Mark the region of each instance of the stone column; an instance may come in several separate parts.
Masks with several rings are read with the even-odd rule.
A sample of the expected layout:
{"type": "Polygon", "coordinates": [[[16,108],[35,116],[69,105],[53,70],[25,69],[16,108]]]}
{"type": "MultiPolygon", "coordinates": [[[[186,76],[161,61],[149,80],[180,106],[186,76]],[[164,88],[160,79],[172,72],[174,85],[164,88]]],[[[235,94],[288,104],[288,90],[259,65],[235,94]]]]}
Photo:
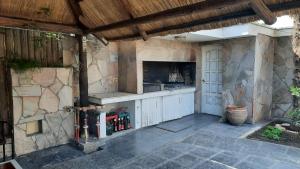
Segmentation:
{"type": "Polygon", "coordinates": [[[272,86],[273,78],[273,66],[274,50],[274,46],[275,42],[274,38],[264,35],[258,34],[256,38],[255,53],[254,77],[254,81],[253,102],[253,118],[254,122],[262,120],[270,119],[271,115],[272,97],[272,92],[273,84],[272,86]]]}

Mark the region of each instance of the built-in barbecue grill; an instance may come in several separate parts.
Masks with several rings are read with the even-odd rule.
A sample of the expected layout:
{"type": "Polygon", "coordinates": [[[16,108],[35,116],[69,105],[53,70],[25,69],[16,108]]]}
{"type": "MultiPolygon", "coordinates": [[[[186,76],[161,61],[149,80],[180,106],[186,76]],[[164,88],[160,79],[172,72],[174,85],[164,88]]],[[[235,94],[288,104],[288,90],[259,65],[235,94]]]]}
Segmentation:
{"type": "Polygon", "coordinates": [[[194,86],[195,82],[195,66],[196,66],[194,62],[152,62],[144,61],[143,64],[143,91],[144,93],[164,90],[168,90],[184,88],[194,86]]]}

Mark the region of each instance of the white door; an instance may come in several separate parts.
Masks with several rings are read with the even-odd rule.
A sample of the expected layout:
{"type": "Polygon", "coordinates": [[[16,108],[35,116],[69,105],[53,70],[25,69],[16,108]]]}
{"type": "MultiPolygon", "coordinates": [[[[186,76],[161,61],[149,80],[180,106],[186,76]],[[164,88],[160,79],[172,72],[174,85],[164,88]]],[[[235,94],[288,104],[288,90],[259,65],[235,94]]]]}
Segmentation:
{"type": "Polygon", "coordinates": [[[202,49],[202,83],[201,109],[202,113],[207,113],[209,114],[221,116],[222,114],[222,59],[222,50],[221,46],[204,46],[202,49]]]}

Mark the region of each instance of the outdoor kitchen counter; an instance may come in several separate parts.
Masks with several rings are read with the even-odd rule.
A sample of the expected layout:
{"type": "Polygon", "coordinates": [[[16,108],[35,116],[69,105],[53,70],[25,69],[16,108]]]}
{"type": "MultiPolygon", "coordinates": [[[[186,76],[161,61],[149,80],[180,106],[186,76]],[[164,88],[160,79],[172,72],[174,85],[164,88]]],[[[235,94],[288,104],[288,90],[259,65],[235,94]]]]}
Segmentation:
{"type": "Polygon", "coordinates": [[[148,98],[165,96],[181,94],[187,93],[191,93],[195,92],[195,87],[188,87],[190,88],[176,89],[172,90],[168,90],[153,92],[146,93],[140,94],[135,94],[122,92],[118,92],[99,94],[101,93],[90,94],[89,99],[90,102],[92,103],[104,105],[107,104],[124,102],[136,100],[139,100],[148,98]]]}

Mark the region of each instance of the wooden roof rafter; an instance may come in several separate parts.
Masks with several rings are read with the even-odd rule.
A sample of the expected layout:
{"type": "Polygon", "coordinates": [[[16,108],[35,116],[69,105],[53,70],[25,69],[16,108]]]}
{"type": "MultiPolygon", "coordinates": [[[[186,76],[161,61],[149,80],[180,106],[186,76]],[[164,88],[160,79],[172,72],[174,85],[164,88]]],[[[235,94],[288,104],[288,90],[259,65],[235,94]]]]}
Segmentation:
{"type": "Polygon", "coordinates": [[[271,25],[275,23],[277,19],[275,15],[272,12],[266,5],[262,0],[251,0],[250,3],[250,4],[252,8],[255,12],[266,24],[271,25]]]}
{"type": "MultiPolygon", "coordinates": [[[[125,3],[124,0],[119,0],[119,2],[120,4],[128,15],[131,20],[135,18],[134,17],[132,14],[131,9],[129,5],[130,4],[125,3]]],[[[139,25],[133,25],[134,29],[136,29],[136,30],[140,35],[143,39],[145,42],[148,38],[147,33],[143,30],[142,29],[139,25]]]]}
{"type": "Polygon", "coordinates": [[[229,5],[234,5],[242,3],[247,3],[247,2],[239,0],[221,0],[217,2],[217,3],[213,0],[205,0],[207,1],[203,1],[193,4],[184,6],[170,9],[156,13],[152,14],[121,21],[113,23],[106,25],[102,25],[88,30],[88,33],[98,32],[121,28],[130,26],[135,25],[143,24],[156,21],[159,20],[166,20],[166,19],[178,17],[188,15],[195,13],[199,11],[206,10],[206,11],[218,8],[223,8],[229,5]],[[214,1],[215,3],[211,3],[214,1]]]}
{"type": "Polygon", "coordinates": [[[79,17],[83,15],[83,13],[80,7],[79,2],[83,0],[67,0],[68,3],[74,17],[78,26],[82,29],[84,30],[88,28],[85,25],[80,22],[79,17]]]}
{"type": "MultiPolygon", "coordinates": [[[[237,11],[229,13],[222,15],[216,16],[190,22],[174,25],[159,28],[148,31],[147,30],[147,35],[151,37],[167,31],[172,31],[181,29],[185,29],[193,27],[207,24],[214,23],[222,21],[226,21],[234,19],[239,19],[249,17],[257,17],[257,19],[260,19],[255,11],[251,9],[246,9],[248,10],[237,11]]],[[[278,12],[295,8],[300,8],[300,1],[292,1],[288,2],[284,2],[283,4],[276,4],[265,6],[272,12],[278,12]]],[[[122,36],[110,38],[106,39],[109,41],[114,41],[127,40],[136,39],[140,38],[139,34],[135,34],[133,35],[122,36]]],[[[250,3],[250,1],[247,2],[250,3]]]]}
{"type": "Polygon", "coordinates": [[[10,27],[13,28],[13,27],[25,29],[31,29],[35,30],[36,29],[44,31],[58,32],[65,33],[83,34],[82,30],[76,25],[69,25],[58,23],[41,22],[41,21],[30,20],[21,18],[10,17],[4,16],[0,16],[0,26],[10,27]]]}
{"type": "MultiPolygon", "coordinates": [[[[85,32],[89,29],[88,27],[84,25],[85,24],[81,22],[80,18],[85,18],[80,16],[83,16],[83,13],[81,9],[80,5],[79,3],[83,0],[67,0],[70,8],[71,8],[72,13],[74,17],[79,28],[82,30],[83,34],[88,34],[85,32]]],[[[108,41],[103,37],[94,36],[97,38],[97,39],[101,41],[104,45],[108,45],[108,41]]]]}
{"type": "Polygon", "coordinates": [[[300,0],[192,0],[157,0],[153,1],[147,0],[52,0],[19,0],[23,3],[15,3],[15,0],[0,1],[0,26],[11,27],[16,27],[26,29],[36,29],[40,31],[46,31],[68,33],[83,35],[90,33],[96,36],[102,43],[106,44],[111,41],[143,38],[145,40],[150,37],[158,35],[174,34],[182,33],[188,31],[195,31],[203,29],[212,29],[242,23],[248,23],[260,19],[264,20],[268,24],[273,24],[276,20],[276,16],[287,14],[292,14],[296,12],[300,12],[300,0]],[[51,15],[35,15],[40,9],[46,6],[51,10],[51,15]]]}

